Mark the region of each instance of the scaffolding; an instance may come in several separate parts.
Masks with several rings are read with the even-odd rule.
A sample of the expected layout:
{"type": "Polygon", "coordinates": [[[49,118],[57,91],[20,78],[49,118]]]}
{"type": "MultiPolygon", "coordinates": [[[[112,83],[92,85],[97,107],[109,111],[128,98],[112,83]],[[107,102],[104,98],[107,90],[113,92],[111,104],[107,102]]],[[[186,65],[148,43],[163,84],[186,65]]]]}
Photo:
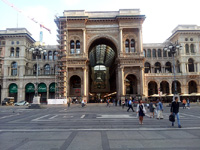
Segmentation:
{"type": "Polygon", "coordinates": [[[68,79],[67,74],[68,76],[66,63],[67,49],[67,35],[66,23],[66,19],[59,17],[56,16],[55,21],[56,25],[57,23],[58,31],[57,29],[58,35],[57,34],[58,40],[58,51],[57,49],[58,54],[57,67],[55,75],[55,99],[67,99],[67,79],[68,79]]]}

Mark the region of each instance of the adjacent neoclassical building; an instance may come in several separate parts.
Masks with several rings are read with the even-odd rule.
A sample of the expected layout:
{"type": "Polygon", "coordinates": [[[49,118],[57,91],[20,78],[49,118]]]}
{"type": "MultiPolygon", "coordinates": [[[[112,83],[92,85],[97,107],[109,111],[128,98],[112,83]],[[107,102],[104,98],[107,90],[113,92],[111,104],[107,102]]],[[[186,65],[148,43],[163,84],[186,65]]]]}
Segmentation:
{"type": "MultiPolygon", "coordinates": [[[[41,94],[42,102],[46,102],[48,98],[65,98],[69,97],[74,98],[76,97],[85,99],[89,102],[93,102],[99,99],[103,99],[109,96],[119,99],[124,99],[131,96],[144,98],[160,96],[170,98],[174,92],[174,78],[173,61],[171,53],[163,50],[166,44],[165,42],[147,44],[142,42],[142,25],[146,17],[141,14],[139,9],[122,10],[116,11],[88,12],[83,10],[65,11],[63,15],[55,19],[58,29],[58,46],[43,46],[48,51],[39,57],[39,63],[38,68],[35,57],[29,50],[35,42],[30,33],[25,29],[8,29],[0,32],[1,68],[1,100],[6,97],[10,96],[14,96],[16,101],[24,99],[31,102],[35,92],[36,74],[37,67],[39,72],[38,81],[38,92],[41,94]]],[[[171,36],[167,39],[173,43],[178,43],[182,46],[175,55],[175,69],[178,93],[183,96],[199,96],[200,90],[199,76],[200,66],[200,27],[195,25],[179,25],[173,31],[171,36]]]]}

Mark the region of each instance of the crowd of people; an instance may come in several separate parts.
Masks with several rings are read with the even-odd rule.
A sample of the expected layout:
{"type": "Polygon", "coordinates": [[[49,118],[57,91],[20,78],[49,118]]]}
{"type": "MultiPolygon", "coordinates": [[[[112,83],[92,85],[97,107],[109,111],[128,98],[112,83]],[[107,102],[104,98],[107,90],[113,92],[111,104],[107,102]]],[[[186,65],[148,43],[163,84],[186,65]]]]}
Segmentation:
{"type": "MultiPolygon", "coordinates": [[[[118,105],[123,107],[122,108],[123,110],[126,105],[127,109],[127,112],[129,112],[129,110],[132,110],[132,112],[136,112],[137,116],[139,119],[139,124],[143,125],[143,118],[147,113],[146,107],[148,108],[149,112],[148,116],[151,118],[155,118],[159,120],[164,119],[163,114],[163,104],[161,100],[160,99],[154,100],[149,100],[149,102],[144,104],[142,100],[134,100],[131,96],[130,98],[123,100],[117,100],[108,98],[105,100],[107,108],[108,107],[112,106],[111,105],[110,103],[112,102],[114,107],[118,105]],[[136,110],[134,110],[134,106],[136,105],[136,110]]],[[[179,113],[179,107],[178,97],[175,97],[175,99],[171,104],[170,112],[172,116],[177,118],[178,127],[181,128],[179,113]]],[[[182,103],[183,109],[187,109],[186,108],[190,109],[190,101],[188,97],[187,100],[185,99],[182,100],[182,103]]],[[[86,101],[82,99],[78,100],[80,101],[82,107],[86,106],[86,101]]],[[[72,103],[78,103],[78,101],[76,98],[75,100],[71,100],[72,103]]],[[[174,126],[174,120],[172,120],[172,126],[174,126]]],[[[70,101],[69,99],[68,107],[70,107],[70,101]]]]}

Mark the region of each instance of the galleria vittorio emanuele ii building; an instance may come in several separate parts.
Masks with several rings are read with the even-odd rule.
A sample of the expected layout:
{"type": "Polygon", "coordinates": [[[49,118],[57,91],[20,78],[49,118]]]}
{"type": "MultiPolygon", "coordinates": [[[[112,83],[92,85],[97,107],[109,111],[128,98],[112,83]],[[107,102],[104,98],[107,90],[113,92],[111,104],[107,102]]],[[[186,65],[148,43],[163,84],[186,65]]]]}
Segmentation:
{"type": "Polygon", "coordinates": [[[200,26],[194,25],[178,25],[172,32],[171,36],[166,38],[167,42],[159,43],[143,43],[143,35],[142,26],[145,19],[145,15],[141,15],[139,9],[122,9],[118,11],[96,11],[92,12],[81,10],[74,10],[64,11],[63,16],[59,16],[55,20],[58,30],[58,45],[47,45],[49,46],[42,45],[42,49],[47,50],[36,57],[30,50],[33,45],[38,46],[37,43],[31,36],[27,29],[23,28],[9,28],[5,30],[0,30],[0,46],[1,76],[0,85],[1,101],[6,97],[14,97],[16,101],[25,100],[31,102],[37,90],[41,97],[41,103],[46,103],[48,99],[65,98],[79,98],[92,102],[109,97],[117,99],[124,99],[130,97],[147,99],[148,98],[156,98],[160,97],[164,100],[171,100],[175,90],[182,97],[190,97],[193,101],[200,97],[200,58],[200,26]],[[164,49],[168,43],[178,44],[182,47],[176,50],[174,56],[171,52],[164,49]],[[176,80],[176,89],[174,83],[176,80]]]}

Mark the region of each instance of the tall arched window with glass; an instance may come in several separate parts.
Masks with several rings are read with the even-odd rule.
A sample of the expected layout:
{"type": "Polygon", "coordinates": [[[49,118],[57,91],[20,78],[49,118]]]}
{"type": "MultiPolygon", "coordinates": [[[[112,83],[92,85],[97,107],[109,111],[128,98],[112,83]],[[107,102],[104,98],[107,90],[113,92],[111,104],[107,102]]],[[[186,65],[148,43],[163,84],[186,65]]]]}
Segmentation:
{"type": "Polygon", "coordinates": [[[14,61],[11,65],[11,76],[17,76],[17,63],[15,62],[14,61]]]}
{"type": "Polygon", "coordinates": [[[161,73],[161,64],[158,62],[156,62],[154,67],[155,69],[155,73],[161,73]]]}
{"type": "Polygon", "coordinates": [[[167,57],[167,51],[165,50],[163,50],[163,57],[167,57]]]}
{"type": "Polygon", "coordinates": [[[11,57],[14,57],[14,49],[15,48],[11,47],[10,54],[11,57]]]}
{"type": "Polygon", "coordinates": [[[44,67],[44,73],[45,75],[49,75],[50,73],[50,65],[48,64],[47,63],[44,67]]]}
{"type": "Polygon", "coordinates": [[[186,54],[189,54],[189,45],[187,43],[185,46],[185,50],[186,54]]]}
{"type": "Polygon", "coordinates": [[[157,57],[156,53],[156,49],[153,49],[153,57],[156,58],[157,57]]]}
{"type": "Polygon", "coordinates": [[[161,49],[158,49],[158,57],[162,57],[162,54],[161,49]]]}
{"type": "Polygon", "coordinates": [[[40,72],[40,68],[39,64],[37,68],[37,65],[38,64],[34,64],[33,69],[33,75],[36,75],[37,73],[37,69],[38,69],[38,75],[41,74],[40,72]]]}
{"type": "Polygon", "coordinates": [[[135,40],[133,39],[131,39],[131,52],[136,52],[135,47],[135,40]]]}
{"type": "Polygon", "coordinates": [[[146,57],[146,49],[143,50],[144,57],[146,57]]]}
{"type": "Polygon", "coordinates": [[[128,38],[125,42],[125,52],[128,53],[129,53],[129,42],[128,38]]]}
{"type": "Polygon", "coordinates": [[[195,47],[193,43],[192,45],[191,43],[190,48],[191,53],[195,53],[195,47]]]}
{"type": "Polygon", "coordinates": [[[48,54],[48,60],[51,60],[49,61],[53,60],[53,56],[52,51],[49,51],[48,54]]]}
{"type": "Polygon", "coordinates": [[[16,49],[16,57],[19,58],[19,56],[20,48],[18,46],[16,49]]]}
{"type": "Polygon", "coordinates": [[[73,54],[75,53],[75,44],[73,40],[71,41],[70,42],[70,53],[73,54]]]}
{"type": "Polygon", "coordinates": [[[47,52],[44,52],[43,55],[43,60],[47,60],[48,59],[47,52]]]}
{"type": "Polygon", "coordinates": [[[145,68],[144,72],[147,73],[151,73],[151,67],[150,63],[146,62],[145,64],[145,68]]]}
{"type": "Polygon", "coordinates": [[[150,58],[151,58],[151,49],[148,49],[147,52],[147,57],[150,58]]]}
{"type": "Polygon", "coordinates": [[[54,51],[53,55],[53,59],[56,60],[58,59],[58,52],[56,51],[54,51]]]}
{"type": "Polygon", "coordinates": [[[195,72],[194,67],[194,61],[191,57],[188,61],[188,64],[189,72],[195,72]]]}
{"type": "Polygon", "coordinates": [[[78,39],[76,42],[76,54],[80,54],[80,41],[78,39]]]}

